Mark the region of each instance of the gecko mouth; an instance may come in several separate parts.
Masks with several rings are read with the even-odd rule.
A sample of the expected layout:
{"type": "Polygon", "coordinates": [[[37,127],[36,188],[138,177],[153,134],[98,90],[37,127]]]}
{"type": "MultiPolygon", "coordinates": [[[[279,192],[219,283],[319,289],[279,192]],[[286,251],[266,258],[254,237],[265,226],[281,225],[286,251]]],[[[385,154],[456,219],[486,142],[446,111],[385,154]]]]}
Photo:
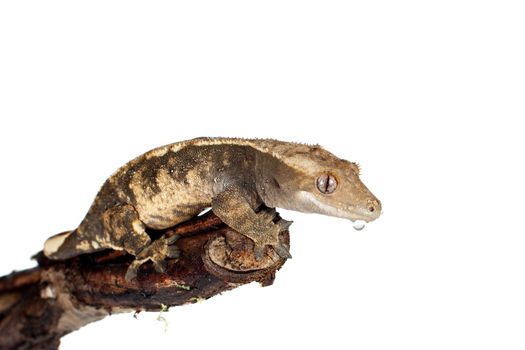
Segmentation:
{"type": "Polygon", "coordinates": [[[349,206],[347,209],[349,213],[348,217],[353,224],[353,228],[358,231],[364,230],[366,224],[375,220],[381,215],[381,207],[380,203],[376,200],[377,205],[370,205],[367,207],[363,207],[349,206]]]}
{"type": "Polygon", "coordinates": [[[348,210],[348,218],[353,222],[359,221],[363,221],[367,223],[375,220],[378,216],[378,214],[371,212],[368,210],[364,208],[356,207],[349,207],[348,210]]]}
{"type": "Polygon", "coordinates": [[[311,212],[315,212],[320,214],[332,216],[341,218],[348,219],[353,223],[354,229],[359,231],[363,229],[366,223],[373,221],[380,215],[380,211],[370,209],[370,207],[364,208],[352,205],[349,206],[342,203],[337,205],[329,205],[319,200],[309,192],[301,192],[301,198],[312,206],[311,212]]]}

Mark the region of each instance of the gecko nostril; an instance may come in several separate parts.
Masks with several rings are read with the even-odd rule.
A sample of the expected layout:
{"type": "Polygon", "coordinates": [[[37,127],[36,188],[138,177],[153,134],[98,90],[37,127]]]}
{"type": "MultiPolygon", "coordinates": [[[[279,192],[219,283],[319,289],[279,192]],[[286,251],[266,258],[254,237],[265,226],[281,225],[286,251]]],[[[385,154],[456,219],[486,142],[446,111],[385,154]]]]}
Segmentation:
{"type": "Polygon", "coordinates": [[[374,215],[380,214],[381,210],[381,203],[377,200],[373,199],[375,200],[369,200],[368,205],[368,212],[374,215]]]}

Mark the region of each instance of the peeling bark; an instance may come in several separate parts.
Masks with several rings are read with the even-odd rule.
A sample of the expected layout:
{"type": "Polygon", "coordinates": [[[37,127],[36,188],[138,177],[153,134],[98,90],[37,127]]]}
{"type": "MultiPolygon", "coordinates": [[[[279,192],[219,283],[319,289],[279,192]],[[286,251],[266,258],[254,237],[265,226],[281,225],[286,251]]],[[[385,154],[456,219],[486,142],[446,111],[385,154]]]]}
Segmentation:
{"type": "MultiPolygon", "coordinates": [[[[143,311],[159,311],[165,307],[197,302],[244,284],[256,281],[265,286],[272,284],[276,271],[286,262],[269,248],[265,257],[258,261],[254,258],[252,241],[229,228],[210,212],[173,228],[158,232],[151,232],[153,236],[182,236],[176,243],[181,251],[181,258],[167,261],[166,273],[157,273],[149,263],[142,266],[136,279],[128,283],[124,278],[127,268],[133,257],[123,252],[110,250],[81,256],[68,260],[59,262],[48,260],[41,253],[37,254],[38,267],[13,273],[0,279],[0,350],[23,349],[47,350],[58,349],[61,337],[88,324],[115,313],[143,311]]],[[[281,240],[289,245],[288,231],[281,233],[281,240]]]]}

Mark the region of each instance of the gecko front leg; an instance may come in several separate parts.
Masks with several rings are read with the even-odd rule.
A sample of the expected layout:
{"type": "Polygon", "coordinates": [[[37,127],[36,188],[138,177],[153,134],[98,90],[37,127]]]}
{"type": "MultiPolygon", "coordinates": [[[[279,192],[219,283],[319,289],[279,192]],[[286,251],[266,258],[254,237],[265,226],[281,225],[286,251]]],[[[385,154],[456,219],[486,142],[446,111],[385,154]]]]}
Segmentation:
{"type": "Polygon", "coordinates": [[[275,223],[273,222],[276,214],[275,209],[264,209],[256,213],[254,205],[250,203],[250,196],[247,191],[237,187],[231,186],[216,196],[212,201],[212,210],[222,221],[235,230],[251,239],[254,243],[254,252],[257,259],[261,259],[267,245],[272,246],[279,255],[284,258],[292,258],[287,247],[279,241],[279,233],[289,228],[292,222],[288,221],[282,219],[275,223]]]}

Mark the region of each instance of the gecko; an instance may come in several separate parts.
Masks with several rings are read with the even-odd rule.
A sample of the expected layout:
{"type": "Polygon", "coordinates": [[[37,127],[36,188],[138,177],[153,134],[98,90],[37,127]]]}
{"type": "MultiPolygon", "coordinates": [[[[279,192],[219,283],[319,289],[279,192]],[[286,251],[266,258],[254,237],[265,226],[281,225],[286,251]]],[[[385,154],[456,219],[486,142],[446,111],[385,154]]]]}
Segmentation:
{"type": "Polygon", "coordinates": [[[271,246],[280,257],[287,258],[291,257],[287,246],[279,242],[279,233],[287,229],[292,222],[282,219],[274,222],[277,207],[300,212],[321,214],[340,218],[370,222],[378,218],[382,213],[381,203],[361,181],[359,165],[337,157],[320,146],[266,139],[216,138],[198,138],[166,145],[151,150],[123,165],[105,181],[84,218],[76,229],[53,236],[45,242],[43,252],[50,259],[61,260],[106,249],[122,250],[135,256],[124,277],[129,281],[136,278],[138,269],[144,262],[151,261],[156,271],[165,272],[166,259],[179,257],[179,251],[175,244],[175,238],[159,238],[153,241],[146,229],[162,230],[184,222],[210,208],[225,224],[253,241],[255,258],[259,259],[264,255],[267,246],[271,246]]]}

